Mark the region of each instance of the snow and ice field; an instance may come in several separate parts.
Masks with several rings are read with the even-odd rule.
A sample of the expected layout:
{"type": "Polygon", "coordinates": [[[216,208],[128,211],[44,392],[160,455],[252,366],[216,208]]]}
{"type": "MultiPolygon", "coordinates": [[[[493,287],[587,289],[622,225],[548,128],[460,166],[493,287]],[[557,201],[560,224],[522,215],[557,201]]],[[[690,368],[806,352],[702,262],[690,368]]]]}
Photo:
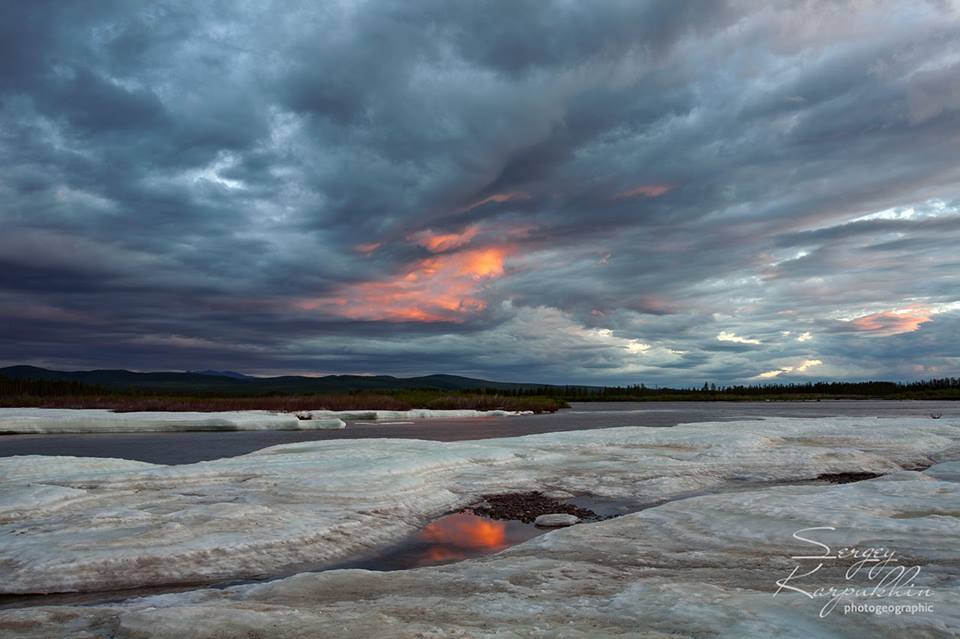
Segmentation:
{"type": "Polygon", "coordinates": [[[532,414],[525,412],[460,410],[437,410],[419,409],[404,411],[336,411],[320,410],[285,413],[258,410],[219,412],[132,412],[120,413],[102,409],[0,408],[0,434],[118,433],[147,432],[300,430],[341,429],[345,427],[345,420],[360,420],[442,419],[489,416],[494,417],[532,414]]]}
{"type": "MultiPolygon", "coordinates": [[[[689,424],[666,429],[618,428],[459,442],[386,439],[320,441],[276,446],[236,457],[173,467],[113,459],[30,456],[0,458],[0,589],[5,594],[101,590],[233,580],[281,573],[286,566],[343,559],[396,541],[438,516],[468,504],[481,494],[541,489],[593,494],[659,505],[620,518],[551,532],[493,556],[442,566],[386,573],[352,570],[305,573],[267,583],[155,596],[116,604],[22,608],[0,611],[0,635],[7,637],[146,637],[502,636],[509,635],[590,637],[610,635],[768,637],[953,636],[960,631],[960,423],[954,419],[784,418],[689,424]],[[895,603],[932,604],[932,611],[920,614],[844,614],[840,608],[820,619],[824,599],[809,599],[797,591],[771,595],[797,562],[791,555],[819,553],[821,548],[794,538],[796,530],[831,526],[814,534],[830,547],[891,548],[904,566],[919,568],[914,581],[931,592],[921,601],[905,596],[895,603]],[[881,473],[885,477],[843,485],[762,485],[840,473],[881,473]]],[[[843,586],[849,562],[830,564],[801,583],[805,586],[843,586]]]]}

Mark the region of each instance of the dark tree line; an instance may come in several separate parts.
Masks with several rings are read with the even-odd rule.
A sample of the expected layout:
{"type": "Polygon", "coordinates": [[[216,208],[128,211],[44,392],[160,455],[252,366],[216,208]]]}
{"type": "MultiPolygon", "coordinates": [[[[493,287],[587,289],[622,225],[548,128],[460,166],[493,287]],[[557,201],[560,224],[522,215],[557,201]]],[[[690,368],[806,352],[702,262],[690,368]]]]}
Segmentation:
{"type": "Polygon", "coordinates": [[[19,396],[42,397],[74,396],[89,395],[100,395],[108,392],[102,387],[80,383],[75,381],[55,380],[16,379],[0,375],[0,397],[12,397],[19,396]]]}
{"type": "Polygon", "coordinates": [[[907,382],[872,381],[860,382],[818,382],[779,384],[722,385],[706,382],[701,386],[684,388],[649,387],[644,384],[598,387],[574,386],[562,386],[527,388],[513,392],[521,394],[562,397],[570,401],[602,401],[674,399],[724,399],[773,398],[920,398],[925,397],[949,399],[954,398],[960,399],[960,378],[944,378],[907,382]]]}

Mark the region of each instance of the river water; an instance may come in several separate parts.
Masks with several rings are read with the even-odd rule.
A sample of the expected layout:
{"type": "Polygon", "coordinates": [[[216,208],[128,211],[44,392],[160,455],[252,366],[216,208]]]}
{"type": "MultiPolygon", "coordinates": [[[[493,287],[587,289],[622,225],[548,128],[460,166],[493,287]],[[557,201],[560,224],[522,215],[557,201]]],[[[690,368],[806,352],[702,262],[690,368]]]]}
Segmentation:
{"type": "Polygon", "coordinates": [[[814,402],[607,402],[573,403],[570,408],[556,413],[530,416],[419,420],[412,422],[351,422],[342,430],[292,431],[265,431],[41,435],[0,435],[0,457],[15,455],[60,455],[123,458],[163,464],[180,464],[240,455],[273,445],[316,440],[366,438],[408,438],[449,441],[518,436],[540,433],[628,426],[669,427],[682,423],[747,419],[768,416],[806,417],[859,416],[873,418],[926,417],[940,414],[944,420],[960,418],[960,402],[859,400],[841,401],[814,402]]]}

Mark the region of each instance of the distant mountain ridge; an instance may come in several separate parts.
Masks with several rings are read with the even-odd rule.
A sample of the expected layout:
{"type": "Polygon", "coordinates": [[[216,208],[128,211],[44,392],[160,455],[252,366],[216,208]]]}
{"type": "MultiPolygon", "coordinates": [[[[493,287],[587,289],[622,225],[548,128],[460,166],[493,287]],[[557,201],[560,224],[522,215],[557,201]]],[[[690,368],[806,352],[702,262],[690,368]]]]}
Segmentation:
{"type": "Polygon", "coordinates": [[[221,377],[228,377],[238,379],[256,379],[256,377],[242,373],[231,371],[202,370],[200,371],[187,371],[187,373],[193,373],[221,377]]]}
{"type": "Polygon", "coordinates": [[[32,366],[20,365],[0,368],[0,375],[15,379],[72,381],[90,385],[96,385],[113,390],[137,390],[163,392],[223,392],[244,394],[297,393],[309,394],[358,391],[395,390],[521,390],[559,387],[546,384],[500,382],[452,375],[438,374],[406,378],[383,375],[368,376],[354,375],[332,375],[320,377],[286,376],[259,378],[229,371],[149,372],[136,372],[120,369],[112,369],[81,371],[58,371],[32,366]]]}

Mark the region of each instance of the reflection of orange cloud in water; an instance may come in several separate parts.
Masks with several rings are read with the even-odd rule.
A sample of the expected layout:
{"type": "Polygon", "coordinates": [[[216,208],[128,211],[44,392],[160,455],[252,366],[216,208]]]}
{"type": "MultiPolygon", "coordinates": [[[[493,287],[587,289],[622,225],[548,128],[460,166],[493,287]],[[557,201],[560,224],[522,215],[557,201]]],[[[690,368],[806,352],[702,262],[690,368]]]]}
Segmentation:
{"type": "Polygon", "coordinates": [[[476,554],[480,551],[494,552],[507,548],[506,523],[490,520],[468,513],[457,513],[442,518],[430,524],[420,532],[419,539],[431,545],[415,562],[420,565],[463,559],[476,554]]]}
{"type": "Polygon", "coordinates": [[[501,277],[504,272],[504,260],[510,251],[509,247],[489,247],[439,255],[418,261],[406,272],[383,281],[363,282],[345,286],[333,297],[301,301],[296,305],[303,310],[320,310],[353,319],[370,320],[435,322],[445,321],[460,322],[464,313],[482,311],[487,303],[478,296],[485,281],[501,277]]]}
{"type": "Polygon", "coordinates": [[[467,513],[458,513],[438,520],[430,524],[419,534],[424,541],[452,546],[465,549],[499,549],[506,546],[506,522],[493,521],[467,513]]]}
{"type": "Polygon", "coordinates": [[[918,330],[921,324],[928,322],[931,318],[931,310],[923,308],[914,308],[896,311],[884,311],[863,316],[849,321],[857,331],[871,332],[880,335],[889,336],[918,330]]]}

